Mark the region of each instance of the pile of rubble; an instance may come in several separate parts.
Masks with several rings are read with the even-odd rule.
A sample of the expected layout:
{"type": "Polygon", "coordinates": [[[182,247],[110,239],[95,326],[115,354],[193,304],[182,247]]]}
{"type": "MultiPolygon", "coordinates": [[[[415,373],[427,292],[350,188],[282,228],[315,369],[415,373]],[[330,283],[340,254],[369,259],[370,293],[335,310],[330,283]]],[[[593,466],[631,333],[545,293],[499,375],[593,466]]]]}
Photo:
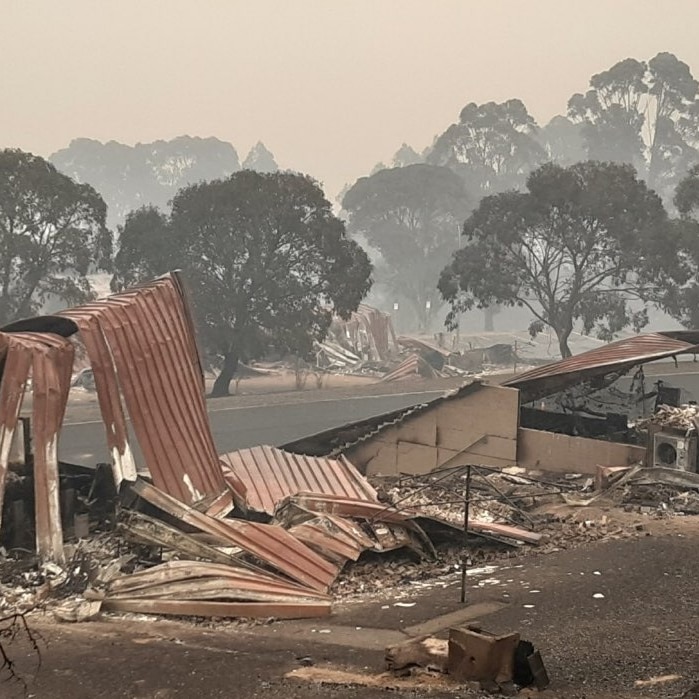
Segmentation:
{"type": "Polygon", "coordinates": [[[522,365],[511,345],[500,344],[489,347],[462,351],[445,347],[441,333],[434,342],[420,338],[404,336],[396,337],[389,315],[367,306],[361,306],[348,322],[336,317],[332,323],[325,341],[316,345],[316,366],[320,371],[374,377],[383,382],[419,377],[430,379],[471,376],[499,367],[522,365]]]}
{"type": "Polygon", "coordinates": [[[651,416],[637,421],[636,425],[637,429],[646,430],[652,425],[668,428],[686,431],[692,430],[697,431],[697,421],[699,418],[699,407],[695,404],[689,404],[680,406],[660,405],[651,416]]]}
{"type": "MultiPolygon", "coordinates": [[[[25,330],[0,331],[0,546],[10,553],[0,558],[0,581],[3,604],[18,608],[50,604],[62,619],[86,619],[102,611],[231,618],[297,618],[329,615],[334,594],[361,591],[372,577],[383,574],[386,585],[425,579],[513,553],[526,546],[565,546],[566,538],[614,535],[611,524],[588,525],[584,519],[559,519],[541,509],[572,497],[584,505],[593,479],[562,477],[552,480],[514,468],[500,470],[466,465],[422,476],[369,482],[346,457],[312,457],[264,446],[219,455],[215,447],[204,400],[203,376],[183,287],[177,275],[170,275],[135,290],[21,325],[25,330]],[[69,394],[76,342],[79,336],[90,366],[112,460],[93,469],[58,462],[56,447],[69,394]],[[21,416],[23,394],[31,389],[31,419],[21,416]],[[132,431],[142,454],[141,470],[135,464],[132,431]]],[[[613,488],[654,483],[658,468],[619,476],[613,488]]],[[[692,492],[699,474],[665,473],[663,482],[692,492]]],[[[446,350],[427,346],[435,363],[446,350]]]]}

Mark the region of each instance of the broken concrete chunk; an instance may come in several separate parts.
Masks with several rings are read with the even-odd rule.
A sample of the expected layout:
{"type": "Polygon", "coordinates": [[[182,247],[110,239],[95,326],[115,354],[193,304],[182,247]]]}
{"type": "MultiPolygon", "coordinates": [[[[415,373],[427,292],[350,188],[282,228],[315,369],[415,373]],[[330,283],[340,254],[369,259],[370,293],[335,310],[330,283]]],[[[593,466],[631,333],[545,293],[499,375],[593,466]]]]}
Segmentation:
{"type": "Polygon", "coordinates": [[[57,620],[68,622],[83,622],[95,619],[101,614],[102,600],[90,600],[84,599],[82,600],[70,600],[61,605],[54,608],[53,613],[57,620]]]}

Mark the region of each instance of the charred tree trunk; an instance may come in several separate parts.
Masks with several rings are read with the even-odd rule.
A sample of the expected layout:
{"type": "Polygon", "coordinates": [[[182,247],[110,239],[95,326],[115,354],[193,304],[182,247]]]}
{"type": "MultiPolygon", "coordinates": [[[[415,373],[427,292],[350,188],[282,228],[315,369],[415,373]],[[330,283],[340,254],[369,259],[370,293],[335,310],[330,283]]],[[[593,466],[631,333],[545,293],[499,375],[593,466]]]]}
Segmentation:
{"type": "Polygon", "coordinates": [[[213,385],[211,393],[211,397],[220,397],[230,395],[230,384],[233,379],[238,367],[239,360],[239,356],[237,352],[233,350],[229,350],[224,356],[224,358],[221,370],[213,385]]]}
{"type": "Polygon", "coordinates": [[[556,328],[555,330],[559,344],[559,350],[562,358],[564,359],[572,356],[572,353],[569,347],[568,342],[569,338],[572,333],[572,328],[568,328],[560,329],[556,328]]]}

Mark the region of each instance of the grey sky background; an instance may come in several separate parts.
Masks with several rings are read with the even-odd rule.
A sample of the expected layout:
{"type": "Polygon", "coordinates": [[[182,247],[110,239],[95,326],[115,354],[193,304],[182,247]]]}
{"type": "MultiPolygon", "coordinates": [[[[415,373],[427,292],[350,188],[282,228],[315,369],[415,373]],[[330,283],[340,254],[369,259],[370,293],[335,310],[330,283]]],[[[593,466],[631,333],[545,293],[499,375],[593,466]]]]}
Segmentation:
{"type": "Polygon", "coordinates": [[[590,76],[629,56],[646,60],[660,51],[672,51],[699,75],[699,0],[376,0],[0,0],[0,147],[17,147],[47,156],[78,136],[133,144],[183,135],[214,136],[232,142],[242,158],[255,142],[262,139],[283,166],[306,172],[320,180],[331,197],[381,160],[387,161],[403,141],[420,150],[457,118],[464,104],[519,97],[541,123],[564,111],[569,95],[586,89],[590,76]]]}

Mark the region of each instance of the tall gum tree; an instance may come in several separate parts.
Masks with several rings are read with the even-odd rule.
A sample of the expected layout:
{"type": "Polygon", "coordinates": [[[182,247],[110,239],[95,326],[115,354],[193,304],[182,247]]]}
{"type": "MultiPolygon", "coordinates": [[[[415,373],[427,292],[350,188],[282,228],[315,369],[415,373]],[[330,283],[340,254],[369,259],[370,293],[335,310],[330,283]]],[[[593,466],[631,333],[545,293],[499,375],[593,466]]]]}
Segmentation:
{"type": "Polygon", "coordinates": [[[356,308],[371,286],[371,265],[365,252],[345,235],[344,223],[336,217],[318,184],[307,176],[288,172],[265,173],[243,170],[226,179],[186,187],[175,196],[169,216],[152,209],[141,209],[128,217],[121,234],[122,245],[116,257],[115,287],[177,267],[186,272],[202,341],[208,356],[216,358],[220,369],[211,395],[226,395],[239,362],[254,359],[272,350],[308,356],[315,342],[324,338],[334,312],[346,316],[356,308]]]}
{"type": "Polygon", "coordinates": [[[397,294],[406,298],[411,305],[418,329],[424,331],[429,329],[433,318],[442,303],[436,284],[439,273],[459,243],[459,230],[471,204],[462,180],[448,168],[424,164],[415,164],[404,167],[381,170],[371,176],[359,179],[344,196],[343,207],[347,213],[349,233],[363,236],[370,245],[380,252],[386,272],[385,284],[397,294]]]}
{"type": "Polygon", "coordinates": [[[91,300],[93,292],[88,276],[90,271],[110,269],[111,235],[105,225],[106,204],[91,186],[77,183],[57,171],[55,167],[40,157],[18,150],[1,150],[0,155],[0,325],[35,314],[48,299],[67,306],[91,300]]]}
{"type": "Polygon", "coordinates": [[[671,228],[667,224],[667,216],[659,197],[640,181],[631,166],[588,161],[565,168],[552,164],[544,165],[529,176],[526,192],[508,192],[484,198],[464,225],[465,244],[441,274],[439,289],[452,306],[451,321],[461,311],[496,304],[527,307],[534,316],[530,330],[534,334],[549,326],[557,335],[561,357],[570,356],[569,338],[578,322],[585,331],[609,339],[629,325],[639,329],[648,322],[645,308],[633,313],[628,302],[634,298],[646,299],[671,266],[674,258],[671,228]]]}

